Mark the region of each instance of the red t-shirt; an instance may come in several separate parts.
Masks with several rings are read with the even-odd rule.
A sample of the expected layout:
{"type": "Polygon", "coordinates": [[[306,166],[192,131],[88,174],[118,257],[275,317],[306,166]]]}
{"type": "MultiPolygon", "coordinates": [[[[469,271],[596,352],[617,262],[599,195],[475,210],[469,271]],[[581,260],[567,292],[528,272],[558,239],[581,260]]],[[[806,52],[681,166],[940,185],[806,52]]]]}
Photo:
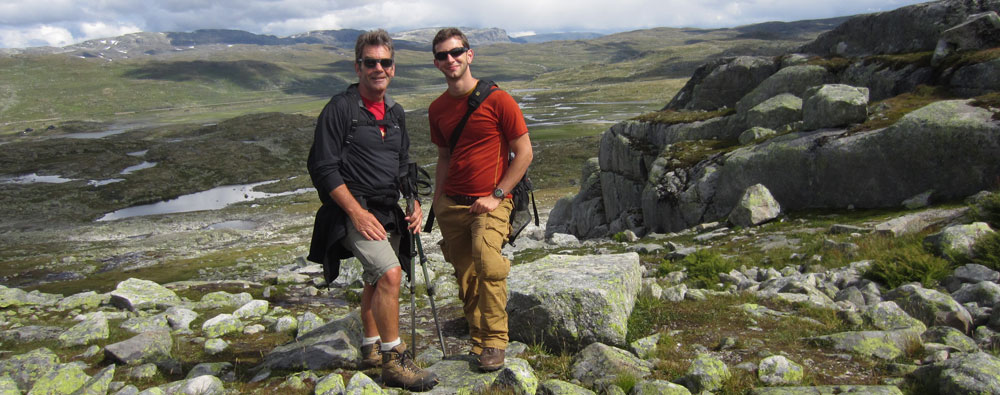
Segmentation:
{"type": "MultiPolygon", "coordinates": [[[[507,92],[499,90],[492,93],[469,118],[450,157],[447,180],[444,188],[445,194],[476,196],[490,196],[509,165],[509,142],[529,132],[519,106],[507,92]]],[[[446,92],[433,101],[429,108],[429,116],[431,139],[438,147],[448,148],[451,135],[468,108],[468,95],[455,98],[446,92]]]]}
{"type": "MultiPolygon", "coordinates": [[[[369,110],[373,115],[375,120],[383,120],[385,115],[385,101],[374,102],[367,99],[362,96],[362,100],[367,110],[369,110]]],[[[386,126],[380,126],[381,131],[383,139],[384,139],[386,131],[386,126]]]]}

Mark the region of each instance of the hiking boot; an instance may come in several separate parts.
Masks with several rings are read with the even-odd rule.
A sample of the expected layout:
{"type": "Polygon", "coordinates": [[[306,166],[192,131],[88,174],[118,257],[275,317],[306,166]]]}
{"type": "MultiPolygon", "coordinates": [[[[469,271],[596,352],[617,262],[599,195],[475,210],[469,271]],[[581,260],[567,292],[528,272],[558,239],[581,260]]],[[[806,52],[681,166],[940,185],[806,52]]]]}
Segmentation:
{"type": "Polygon", "coordinates": [[[382,358],[380,349],[381,345],[381,342],[377,342],[370,345],[362,345],[360,351],[362,359],[360,365],[360,369],[363,370],[380,367],[382,363],[382,358]]]}
{"type": "Polygon", "coordinates": [[[479,361],[480,369],[487,372],[498,370],[504,366],[505,354],[505,350],[491,347],[485,347],[479,357],[479,361]]]}
{"type": "Polygon", "coordinates": [[[383,384],[388,387],[396,387],[415,392],[426,391],[434,387],[438,382],[436,374],[428,370],[421,369],[413,362],[409,352],[407,352],[405,344],[401,343],[392,349],[387,351],[382,351],[382,371],[381,376],[383,384]]]}

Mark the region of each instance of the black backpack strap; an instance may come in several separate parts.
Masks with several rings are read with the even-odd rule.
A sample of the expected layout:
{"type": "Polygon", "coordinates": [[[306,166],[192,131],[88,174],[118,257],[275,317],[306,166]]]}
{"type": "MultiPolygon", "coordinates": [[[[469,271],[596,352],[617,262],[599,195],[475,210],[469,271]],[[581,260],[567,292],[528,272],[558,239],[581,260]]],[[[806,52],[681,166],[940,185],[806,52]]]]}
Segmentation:
{"type": "Polygon", "coordinates": [[[457,125],[450,138],[449,145],[450,151],[454,151],[464,127],[471,115],[485,100],[490,94],[499,89],[496,83],[490,80],[479,80],[473,92],[469,95],[468,102],[468,108],[463,117],[457,125]]]}

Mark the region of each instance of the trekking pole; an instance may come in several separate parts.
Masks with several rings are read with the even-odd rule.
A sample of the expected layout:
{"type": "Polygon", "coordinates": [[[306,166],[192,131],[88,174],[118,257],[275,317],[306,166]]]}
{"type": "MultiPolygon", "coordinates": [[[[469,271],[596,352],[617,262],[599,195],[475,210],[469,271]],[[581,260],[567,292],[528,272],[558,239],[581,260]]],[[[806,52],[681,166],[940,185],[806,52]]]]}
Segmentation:
{"type": "MultiPolygon", "coordinates": [[[[411,304],[411,333],[412,353],[411,355],[416,356],[418,348],[416,334],[416,319],[415,314],[416,310],[415,299],[415,271],[414,262],[417,258],[416,257],[413,237],[411,237],[410,248],[412,258],[409,263],[410,267],[409,274],[410,283],[409,284],[411,304]]],[[[413,199],[411,198],[407,200],[407,212],[412,214],[413,199]]]]}
{"type": "Polygon", "coordinates": [[[443,334],[439,322],[434,299],[435,295],[435,287],[429,280],[427,268],[427,264],[428,260],[424,252],[419,234],[418,233],[415,237],[417,248],[420,259],[421,265],[427,286],[427,294],[430,301],[432,312],[437,333],[443,355],[447,355],[443,334]]]}

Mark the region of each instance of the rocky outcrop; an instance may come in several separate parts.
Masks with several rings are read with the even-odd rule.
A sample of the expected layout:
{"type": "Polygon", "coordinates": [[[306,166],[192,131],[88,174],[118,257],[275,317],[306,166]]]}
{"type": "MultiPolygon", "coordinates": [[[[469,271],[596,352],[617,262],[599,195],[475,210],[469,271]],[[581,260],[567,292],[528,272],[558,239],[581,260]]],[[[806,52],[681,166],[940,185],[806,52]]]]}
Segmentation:
{"type": "Polygon", "coordinates": [[[946,0],[928,2],[900,8],[896,10],[860,16],[850,19],[829,32],[823,33],[814,41],[802,47],[801,52],[824,55],[857,56],[906,53],[932,51],[937,47],[940,36],[945,31],[964,22],[972,15],[992,11],[1000,11],[1000,0],[978,0],[972,1],[946,0]]]}
{"type": "Polygon", "coordinates": [[[743,56],[739,57],[715,60],[699,67],[684,86],[664,108],[676,110],[713,110],[724,107],[734,108],[737,100],[748,93],[778,70],[778,64],[773,58],[743,56]]]}

